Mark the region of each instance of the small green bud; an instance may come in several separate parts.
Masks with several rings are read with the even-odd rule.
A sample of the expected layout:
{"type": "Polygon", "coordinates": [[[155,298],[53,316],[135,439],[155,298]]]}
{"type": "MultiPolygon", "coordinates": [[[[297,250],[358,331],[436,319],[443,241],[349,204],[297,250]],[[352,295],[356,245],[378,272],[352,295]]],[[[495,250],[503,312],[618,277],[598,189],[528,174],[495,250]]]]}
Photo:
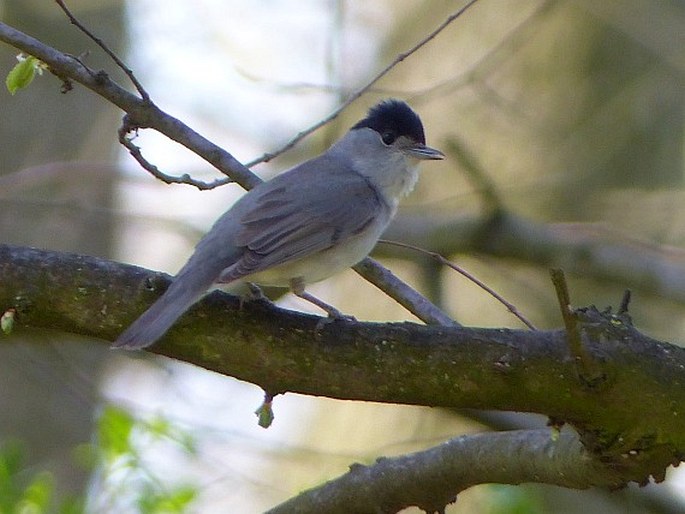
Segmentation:
{"type": "Polygon", "coordinates": [[[267,397],[257,410],[256,409],[255,414],[258,418],[258,425],[263,428],[268,428],[272,423],[274,419],[274,415],[272,407],[272,399],[267,397]]]}
{"type": "Polygon", "coordinates": [[[12,331],[16,314],[16,310],[14,308],[10,308],[1,315],[0,320],[0,329],[6,334],[10,334],[12,331]]]}

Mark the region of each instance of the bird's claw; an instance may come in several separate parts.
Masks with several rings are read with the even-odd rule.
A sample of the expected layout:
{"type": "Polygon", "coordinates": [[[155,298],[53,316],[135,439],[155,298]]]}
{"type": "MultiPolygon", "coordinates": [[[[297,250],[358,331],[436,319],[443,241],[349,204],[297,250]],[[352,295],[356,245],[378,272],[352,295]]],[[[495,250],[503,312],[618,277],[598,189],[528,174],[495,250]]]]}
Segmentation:
{"type": "Polygon", "coordinates": [[[330,312],[328,312],[328,317],[323,317],[318,320],[315,330],[318,333],[320,333],[324,327],[328,325],[337,321],[348,322],[355,322],[358,320],[353,316],[344,314],[336,309],[334,309],[330,312]]]}

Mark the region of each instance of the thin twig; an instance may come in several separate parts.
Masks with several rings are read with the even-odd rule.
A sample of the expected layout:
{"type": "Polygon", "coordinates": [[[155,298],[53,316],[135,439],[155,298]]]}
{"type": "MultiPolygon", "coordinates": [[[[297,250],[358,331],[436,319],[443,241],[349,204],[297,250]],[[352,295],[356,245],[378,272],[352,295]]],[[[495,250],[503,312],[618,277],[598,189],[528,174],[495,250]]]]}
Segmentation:
{"type": "Polygon", "coordinates": [[[620,315],[624,315],[628,313],[630,301],[631,301],[631,290],[627,289],[626,289],[623,296],[618,310],[618,314],[620,315]]]}
{"type": "Polygon", "coordinates": [[[413,54],[433,39],[449,25],[466,11],[479,0],[471,0],[463,7],[446,18],[440,25],[424,38],[406,52],[400,54],[388,65],[376,75],[365,85],[350,96],[336,109],[329,115],[299,133],[280,148],[272,152],[263,154],[262,156],[247,163],[248,169],[257,164],[269,161],[293,147],[303,139],[312,133],[335,119],[350,105],[364,94],[376,83],[393,69],[397,65],[413,54]]]}
{"type": "Polygon", "coordinates": [[[372,258],[368,257],[352,268],[365,279],[376,286],[410,312],[429,325],[452,326],[462,326],[414,289],[405,283],[390,271],[372,258]]]}
{"type": "Polygon", "coordinates": [[[179,176],[175,176],[164,173],[158,167],[151,163],[143,156],[140,148],[132,142],[133,138],[129,136],[130,133],[137,130],[129,124],[127,115],[118,131],[118,140],[129,152],[132,157],[138,162],[141,167],[147,171],[154,177],[168,184],[184,184],[191,185],[200,190],[210,190],[223,185],[234,182],[230,177],[219,178],[211,182],[205,182],[194,178],[187,174],[179,176]]]}
{"type": "Polygon", "coordinates": [[[72,24],[74,25],[85,34],[101,48],[129,78],[139,93],[143,101],[150,102],[150,96],[135,76],[132,70],[126,66],[124,62],[98,37],[94,34],[80,22],[66,6],[62,0],[54,0],[64,12],[72,24]]]}
{"type": "MultiPolygon", "coordinates": [[[[128,115],[124,118],[124,122],[118,132],[118,140],[127,149],[132,157],[138,162],[140,166],[156,178],[168,184],[174,183],[191,185],[201,190],[209,190],[233,181],[229,178],[218,179],[210,183],[194,179],[187,173],[179,177],[166,174],[143,157],[140,147],[134,145],[128,135],[131,130],[128,115]]],[[[133,72],[116,54],[113,50],[79,21],[76,17],[67,7],[62,0],[55,0],[59,6],[73,24],[99,46],[129,78],[139,93],[143,101],[151,103],[149,95],[133,72]]],[[[81,60],[77,59],[85,69],[89,69],[81,60]]]]}
{"type": "Polygon", "coordinates": [[[535,331],[538,330],[528,319],[521,314],[515,306],[491,288],[471,274],[457,265],[447,259],[440,254],[409,244],[395,241],[383,240],[379,240],[380,243],[392,245],[416,251],[435,259],[442,264],[449,267],[477,285],[484,290],[502,304],[516,317],[525,325],[530,329],[535,331]]]}
{"type": "Polygon", "coordinates": [[[482,79],[488,72],[499,69],[528,41],[530,36],[537,34],[537,29],[541,17],[546,14],[553,7],[557,6],[558,2],[548,0],[541,4],[532,15],[525,19],[492,47],[474,63],[470,67],[466,72],[461,72],[454,76],[436,84],[406,93],[406,100],[418,105],[433,100],[437,97],[450,93],[461,87],[467,86],[482,79]]]}
{"type": "Polygon", "coordinates": [[[595,362],[583,346],[581,331],[578,318],[571,305],[570,296],[567,284],[563,270],[559,269],[551,269],[550,274],[552,282],[555,288],[560,308],[566,331],[566,337],[570,352],[580,369],[579,374],[581,379],[589,384],[593,382],[595,378],[601,375],[595,362]]]}
{"type": "Polygon", "coordinates": [[[574,315],[570,300],[570,296],[567,284],[563,270],[559,269],[551,269],[550,272],[552,282],[555,288],[562,316],[573,355],[579,356],[582,352],[582,345],[580,333],[577,324],[577,319],[574,315]]]}

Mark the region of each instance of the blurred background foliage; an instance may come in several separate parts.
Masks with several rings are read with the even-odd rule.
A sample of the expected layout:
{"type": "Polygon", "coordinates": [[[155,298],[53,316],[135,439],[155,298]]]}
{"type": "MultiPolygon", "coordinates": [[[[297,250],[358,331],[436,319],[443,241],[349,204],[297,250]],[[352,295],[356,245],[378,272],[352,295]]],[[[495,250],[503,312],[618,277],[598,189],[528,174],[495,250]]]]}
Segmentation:
{"type": "MultiPolygon", "coordinates": [[[[337,119],[289,152],[255,170],[265,178],[328,147],[377,100],[390,96],[405,97],[422,116],[430,145],[445,149],[450,159],[426,168],[416,190],[404,203],[403,213],[479,219],[484,215],[483,196],[450,149],[455,143],[468,150],[492,184],[506,211],[539,224],[560,224],[573,237],[598,226],[609,242],[619,239],[666,257],[685,273],[683,183],[685,42],[685,3],[680,0],[524,1],[481,0],[437,38],[401,64],[337,119]]],[[[345,471],[350,463],[422,448],[469,431],[545,424],[544,416],[441,411],[424,408],[334,401],[289,395],[275,399],[275,423],[267,432],[257,427],[253,413],[262,395],[252,386],[163,359],[116,354],[103,345],[56,333],[21,331],[0,347],[0,512],[14,512],[33,500],[33,512],[257,512],[345,471]]],[[[395,57],[415,44],[459,7],[462,2],[423,0],[297,0],[101,1],[74,0],[67,3],[82,22],[125,58],[157,103],[245,161],[272,150],[327,113],[395,57]]],[[[198,238],[239,193],[237,186],[201,193],[182,186],[166,186],[145,175],[115,143],[120,112],[80,87],[62,95],[58,82],[46,74],[17,95],[0,94],[0,232],[2,241],[114,258],[173,273],[184,262],[198,238]]],[[[450,513],[660,513],[685,511],[685,485],[674,471],[665,485],[616,492],[564,490],[545,486],[510,487],[483,485],[462,494],[450,513]]],[[[453,248],[449,257],[496,289],[540,327],[557,327],[560,322],[545,263],[459,250],[460,241],[447,237],[430,245],[453,248]]],[[[625,288],[634,289],[633,317],[639,329],[668,341],[685,341],[682,300],[660,294],[628,274],[609,280],[578,272],[570,277],[574,303],[616,306],[625,288]]],[[[471,284],[426,260],[393,257],[383,262],[448,309],[462,324],[521,327],[503,308],[471,284]]],[[[123,80],[111,62],[68,22],[55,3],[42,0],[0,0],[0,18],[6,22],[123,80]]],[[[314,293],[362,320],[414,319],[351,272],[312,287],[314,293]]],[[[210,177],[209,166],[154,134],[143,133],[138,141],[148,159],[170,173],[210,177]]],[[[0,70],[10,71],[17,52],[0,46],[0,70]]],[[[288,308],[309,309],[288,296],[281,302],[288,308]]]]}

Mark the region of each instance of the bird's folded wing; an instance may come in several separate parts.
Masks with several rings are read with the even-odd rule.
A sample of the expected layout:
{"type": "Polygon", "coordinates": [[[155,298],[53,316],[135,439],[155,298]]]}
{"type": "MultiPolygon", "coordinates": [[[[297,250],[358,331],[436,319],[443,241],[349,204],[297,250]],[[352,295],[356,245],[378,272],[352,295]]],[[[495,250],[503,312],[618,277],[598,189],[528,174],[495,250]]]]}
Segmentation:
{"type": "Polygon", "coordinates": [[[276,178],[272,182],[272,187],[265,189],[250,209],[242,215],[239,230],[234,244],[245,249],[240,260],[222,273],[219,282],[227,282],[326,250],[335,244],[361,232],[379,216],[384,216],[389,209],[377,192],[364,177],[349,169],[327,176],[324,182],[321,176],[313,177],[317,173],[327,173],[312,165],[311,169],[299,169],[300,180],[283,183],[276,178]]]}

